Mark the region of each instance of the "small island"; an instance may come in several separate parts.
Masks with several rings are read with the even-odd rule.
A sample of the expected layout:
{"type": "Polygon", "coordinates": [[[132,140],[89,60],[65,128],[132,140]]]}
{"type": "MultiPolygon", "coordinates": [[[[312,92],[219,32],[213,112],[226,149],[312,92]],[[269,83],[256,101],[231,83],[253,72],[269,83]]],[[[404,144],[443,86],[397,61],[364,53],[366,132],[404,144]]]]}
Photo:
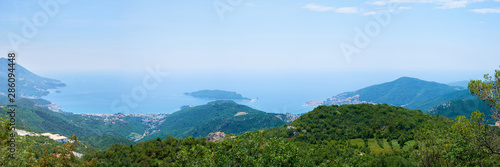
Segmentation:
{"type": "Polygon", "coordinates": [[[226,91],[220,90],[202,90],[198,91],[190,93],[185,93],[183,94],[198,98],[214,99],[221,100],[244,100],[253,101],[255,100],[245,97],[242,96],[242,95],[235,92],[226,91]]]}

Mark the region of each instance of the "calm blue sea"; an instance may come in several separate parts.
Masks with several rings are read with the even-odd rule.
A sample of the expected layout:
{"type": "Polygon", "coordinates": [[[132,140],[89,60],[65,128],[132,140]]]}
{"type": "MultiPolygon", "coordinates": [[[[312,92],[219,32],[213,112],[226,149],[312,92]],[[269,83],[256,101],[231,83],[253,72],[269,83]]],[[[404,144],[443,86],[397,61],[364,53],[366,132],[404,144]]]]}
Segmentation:
{"type": "MultiPolygon", "coordinates": [[[[444,78],[439,75],[430,75],[430,73],[412,72],[303,72],[244,72],[240,73],[232,72],[172,72],[160,82],[156,88],[148,90],[143,87],[143,79],[149,73],[145,71],[140,73],[98,72],[58,72],[44,73],[42,76],[58,79],[67,84],[67,87],[60,88],[61,93],[55,93],[53,89],[51,94],[43,98],[52,102],[61,107],[63,111],[76,113],[113,114],[118,112],[129,113],[171,113],[179,110],[182,105],[203,105],[212,100],[194,98],[183,94],[185,92],[191,92],[204,89],[217,89],[237,92],[248,98],[258,98],[256,102],[242,101],[235,101],[262,111],[274,113],[304,113],[312,110],[315,106],[303,106],[306,101],[322,101],[329,97],[348,91],[353,91],[368,86],[394,80],[402,76],[415,77],[444,83],[470,79],[469,75],[458,74],[449,76],[444,78]],[[132,100],[127,105],[121,96],[131,96],[135,90],[136,96],[143,99],[132,100]],[[141,89],[146,92],[137,91],[141,89]]],[[[477,74],[472,72],[470,76],[474,76],[477,74]]],[[[153,83],[154,79],[149,81],[153,83]]]]}

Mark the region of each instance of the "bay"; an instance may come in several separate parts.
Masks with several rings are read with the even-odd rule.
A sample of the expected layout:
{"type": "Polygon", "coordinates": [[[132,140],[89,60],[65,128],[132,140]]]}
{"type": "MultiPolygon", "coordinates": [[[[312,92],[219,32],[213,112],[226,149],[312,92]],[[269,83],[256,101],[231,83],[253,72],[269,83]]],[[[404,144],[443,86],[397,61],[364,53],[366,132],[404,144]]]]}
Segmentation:
{"type": "MultiPolygon", "coordinates": [[[[234,101],[240,104],[246,105],[259,110],[272,113],[304,113],[312,110],[316,106],[304,106],[306,101],[315,101],[320,102],[330,97],[346,91],[352,91],[375,84],[391,81],[403,76],[405,72],[308,72],[229,72],[225,71],[207,72],[172,72],[159,83],[154,89],[148,90],[143,85],[144,77],[150,75],[145,71],[137,73],[129,72],[59,72],[47,73],[42,76],[58,79],[67,84],[68,86],[58,89],[62,92],[57,93],[53,89],[49,95],[43,98],[48,100],[60,107],[66,112],[96,114],[135,113],[139,114],[152,113],[172,113],[180,110],[181,105],[202,105],[214,100],[196,98],[184,95],[185,92],[192,92],[205,89],[216,89],[228,91],[234,91],[246,97],[253,99],[259,99],[254,102],[246,101],[234,101]],[[121,96],[131,96],[135,93],[139,97],[143,98],[126,103],[121,96]],[[116,109],[122,107],[129,108],[125,110],[116,109]],[[137,91],[141,89],[147,91],[137,91]]],[[[440,79],[444,82],[463,80],[461,75],[455,73],[452,77],[440,79]]],[[[421,78],[439,78],[427,73],[413,73],[412,74],[421,78]]],[[[154,79],[149,79],[150,83],[154,83],[154,79]]]]}

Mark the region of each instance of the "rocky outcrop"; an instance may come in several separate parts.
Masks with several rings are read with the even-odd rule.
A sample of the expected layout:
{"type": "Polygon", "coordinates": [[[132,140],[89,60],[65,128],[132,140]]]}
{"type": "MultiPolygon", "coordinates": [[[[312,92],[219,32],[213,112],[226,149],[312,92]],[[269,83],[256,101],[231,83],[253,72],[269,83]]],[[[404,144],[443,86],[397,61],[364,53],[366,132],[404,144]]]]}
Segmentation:
{"type": "MultiPolygon", "coordinates": [[[[296,127],[291,126],[287,126],[286,130],[287,129],[288,130],[292,129],[293,130],[293,134],[288,137],[295,137],[299,135],[301,133],[299,132],[298,132],[296,127]]],[[[305,129],[304,131],[303,129],[302,133],[306,133],[305,129]]]]}
{"type": "Polygon", "coordinates": [[[206,137],[206,141],[221,141],[225,139],[226,139],[226,134],[223,132],[213,132],[207,135],[209,136],[206,137]]]}
{"type": "Polygon", "coordinates": [[[285,114],[277,114],[276,117],[287,123],[291,123],[292,122],[300,116],[299,114],[283,113],[285,114]]]}

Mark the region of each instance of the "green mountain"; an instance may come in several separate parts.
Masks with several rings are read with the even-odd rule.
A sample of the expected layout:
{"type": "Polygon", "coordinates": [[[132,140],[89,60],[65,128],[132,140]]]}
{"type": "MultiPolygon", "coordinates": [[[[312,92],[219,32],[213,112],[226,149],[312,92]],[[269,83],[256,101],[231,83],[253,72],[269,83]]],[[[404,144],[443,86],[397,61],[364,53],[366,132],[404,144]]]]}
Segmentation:
{"type": "MultiPolygon", "coordinates": [[[[330,105],[370,103],[377,104],[387,104],[407,107],[411,109],[421,110],[425,111],[433,107],[431,102],[427,102],[427,100],[440,97],[439,96],[447,95],[449,97],[459,96],[451,94],[464,89],[461,87],[450,86],[448,85],[434,82],[424,81],[419,79],[407,77],[403,77],[394,81],[371,86],[352,92],[342,93],[326,100],[322,104],[330,105]]],[[[453,100],[454,99],[449,99],[445,101],[453,100]]],[[[441,104],[440,102],[435,105],[441,104]]]]}
{"type": "MultiPolygon", "coordinates": [[[[16,126],[25,128],[32,131],[39,132],[46,132],[57,133],[65,135],[69,135],[75,133],[82,135],[89,135],[96,134],[91,131],[89,131],[72,123],[59,114],[27,99],[17,99],[16,118],[16,126]]],[[[1,96],[0,101],[0,105],[4,106],[7,105],[7,99],[5,96],[1,96]]]]}
{"type": "MultiPolygon", "coordinates": [[[[49,94],[48,89],[55,89],[59,87],[67,86],[59,80],[41,77],[31,72],[19,64],[16,64],[15,69],[16,87],[16,91],[17,97],[40,97],[49,94]]],[[[4,95],[7,94],[7,86],[8,74],[7,76],[9,65],[8,67],[9,60],[4,58],[0,58],[0,94],[4,95]]]]}
{"type": "Polygon", "coordinates": [[[204,137],[214,131],[221,131],[226,133],[230,133],[238,135],[248,131],[251,131],[284,125],[285,123],[282,119],[283,114],[275,114],[267,113],[230,101],[219,100],[203,105],[184,109],[168,116],[162,124],[155,128],[160,131],[145,138],[144,140],[160,138],[164,138],[169,135],[179,138],[183,138],[188,136],[192,136],[196,138],[204,137]]]}
{"type": "Polygon", "coordinates": [[[465,88],[469,87],[468,86],[469,80],[465,80],[463,81],[459,81],[448,83],[447,85],[453,86],[457,86],[465,88]]]}
{"type": "Polygon", "coordinates": [[[202,90],[198,91],[190,93],[185,93],[183,94],[199,98],[203,98],[221,100],[252,100],[250,99],[242,96],[242,95],[235,92],[226,91],[220,90],[202,90]]]}
{"type": "MultiPolygon", "coordinates": [[[[421,99],[410,104],[404,107],[406,107],[406,108],[422,110],[422,111],[427,112],[434,107],[454,100],[460,100],[477,99],[477,97],[476,97],[470,93],[468,89],[464,89],[464,90],[455,91],[447,94],[426,99],[421,99]]],[[[467,114],[470,115],[470,114],[471,113],[467,114]]]]}
{"type": "Polygon", "coordinates": [[[445,116],[446,117],[454,119],[458,116],[462,115],[467,117],[468,118],[470,117],[471,113],[477,110],[484,113],[486,117],[485,118],[485,123],[490,124],[494,124],[496,120],[492,117],[493,113],[493,109],[485,102],[477,98],[472,98],[474,99],[453,100],[436,106],[429,110],[429,114],[445,116]]]}
{"type": "MultiPolygon", "coordinates": [[[[107,122],[101,119],[103,117],[93,116],[87,116],[69,113],[55,112],[43,106],[28,99],[17,99],[16,118],[16,128],[41,133],[48,132],[68,136],[75,134],[79,137],[83,137],[82,140],[95,147],[103,149],[108,147],[89,139],[94,139],[105,140],[110,143],[128,143],[132,142],[131,140],[124,138],[132,132],[143,133],[148,127],[147,125],[143,125],[140,119],[134,121],[133,118],[129,118],[122,121],[107,122]]],[[[5,106],[7,103],[7,98],[4,96],[0,96],[0,105],[5,106]]],[[[2,113],[6,113],[2,109],[2,113]]]]}
{"type": "Polygon", "coordinates": [[[289,125],[296,127],[298,132],[303,132],[295,139],[303,140],[315,143],[319,141],[328,140],[354,139],[359,138],[376,138],[395,139],[404,138],[408,140],[412,139],[413,134],[413,130],[421,128],[426,122],[431,121],[435,123],[442,121],[449,122],[448,120],[444,120],[417,110],[412,110],[401,107],[392,106],[385,104],[374,105],[372,104],[356,104],[358,105],[324,106],[319,106],[313,110],[303,115],[289,125]]]}

